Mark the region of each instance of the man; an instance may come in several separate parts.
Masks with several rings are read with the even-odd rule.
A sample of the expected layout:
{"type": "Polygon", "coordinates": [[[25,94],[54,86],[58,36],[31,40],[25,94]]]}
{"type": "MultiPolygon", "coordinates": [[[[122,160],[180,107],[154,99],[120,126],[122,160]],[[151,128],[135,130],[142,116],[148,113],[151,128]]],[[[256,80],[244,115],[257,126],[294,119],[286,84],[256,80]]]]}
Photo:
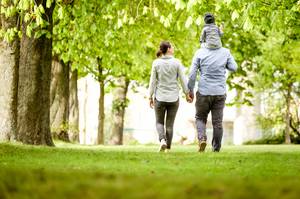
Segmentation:
{"type": "Polygon", "coordinates": [[[223,113],[226,97],[226,68],[230,71],[236,71],[237,65],[233,57],[228,49],[222,47],[217,49],[213,49],[201,48],[197,50],[193,58],[189,78],[188,85],[190,98],[194,100],[194,92],[193,92],[198,71],[200,72],[200,79],[198,83],[198,89],[196,93],[196,101],[195,105],[196,109],[196,125],[198,134],[199,146],[199,152],[204,152],[207,144],[206,127],[207,118],[210,111],[212,115],[213,132],[212,149],[215,152],[220,152],[221,144],[223,133],[223,128],[222,124],[223,118],[223,113]]]}

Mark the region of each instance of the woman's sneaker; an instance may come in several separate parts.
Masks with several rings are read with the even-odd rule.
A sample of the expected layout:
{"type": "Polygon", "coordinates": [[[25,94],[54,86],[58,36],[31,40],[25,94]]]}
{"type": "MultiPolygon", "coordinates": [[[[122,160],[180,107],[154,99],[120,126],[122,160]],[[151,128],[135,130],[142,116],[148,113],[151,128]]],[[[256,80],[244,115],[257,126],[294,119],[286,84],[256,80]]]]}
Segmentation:
{"type": "Polygon", "coordinates": [[[163,139],[160,141],[160,145],[159,152],[164,152],[166,150],[167,146],[165,139],[163,139]]]}
{"type": "Polygon", "coordinates": [[[199,141],[199,150],[197,151],[201,152],[204,152],[207,144],[206,141],[202,140],[203,141],[199,141]]]}

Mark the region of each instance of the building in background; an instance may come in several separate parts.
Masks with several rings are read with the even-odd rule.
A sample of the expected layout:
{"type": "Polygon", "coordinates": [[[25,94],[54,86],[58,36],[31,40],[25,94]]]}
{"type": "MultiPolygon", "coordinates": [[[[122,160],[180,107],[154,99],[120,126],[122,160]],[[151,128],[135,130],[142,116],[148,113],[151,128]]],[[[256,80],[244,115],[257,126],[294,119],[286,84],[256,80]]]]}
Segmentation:
{"type": "MultiPolygon", "coordinates": [[[[125,113],[124,136],[124,144],[130,144],[134,143],[145,144],[158,143],[158,138],[155,127],[155,119],[154,110],[149,107],[147,92],[146,88],[139,87],[135,89],[136,93],[129,89],[128,96],[130,103],[125,113]]],[[[224,129],[223,144],[234,144],[238,145],[249,140],[253,140],[261,138],[261,132],[256,124],[256,114],[260,114],[260,101],[257,99],[254,106],[242,106],[238,108],[234,106],[228,107],[227,105],[224,110],[224,121],[223,125],[224,129]]],[[[99,88],[98,82],[94,80],[92,76],[90,75],[78,80],[79,114],[80,143],[91,145],[95,144],[97,139],[98,121],[98,110],[99,88]]],[[[195,108],[194,103],[190,104],[186,102],[184,98],[181,98],[178,112],[175,120],[173,141],[174,143],[189,144],[193,143],[198,140],[194,122],[195,108]]],[[[111,112],[112,96],[108,93],[105,98],[106,116],[105,132],[107,139],[110,129],[109,119],[111,116],[111,112]]],[[[209,115],[207,126],[208,141],[211,142],[212,132],[211,116],[209,115]]],[[[235,92],[228,92],[227,97],[227,101],[229,101],[235,96],[235,92]]]]}

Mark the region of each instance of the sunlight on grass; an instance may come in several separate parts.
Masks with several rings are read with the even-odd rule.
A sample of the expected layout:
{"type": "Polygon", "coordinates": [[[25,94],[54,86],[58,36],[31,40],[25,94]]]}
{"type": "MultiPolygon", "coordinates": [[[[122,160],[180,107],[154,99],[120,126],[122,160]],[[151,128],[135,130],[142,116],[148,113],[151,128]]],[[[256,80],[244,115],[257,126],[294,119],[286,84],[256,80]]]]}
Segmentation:
{"type": "Polygon", "coordinates": [[[183,146],[174,145],[171,153],[157,153],[158,146],[154,145],[148,146],[82,146],[57,142],[55,147],[30,146],[18,144],[0,144],[0,198],[65,198],[69,197],[82,198],[98,198],[102,197],[111,198],[197,198],[201,195],[207,198],[251,198],[255,196],[261,198],[276,198],[284,196],[288,198],[297,198],[299,191],[291,188],[300,185],[299,177],[300,173],[300,146],[293,145],[225,146],[221,153],[212,153],[208,147],[207,152],[201,154],[197,152],[197,145],[183,146]],[[35,196],[31,197],[31,192],[36,192],[35,196]]]}

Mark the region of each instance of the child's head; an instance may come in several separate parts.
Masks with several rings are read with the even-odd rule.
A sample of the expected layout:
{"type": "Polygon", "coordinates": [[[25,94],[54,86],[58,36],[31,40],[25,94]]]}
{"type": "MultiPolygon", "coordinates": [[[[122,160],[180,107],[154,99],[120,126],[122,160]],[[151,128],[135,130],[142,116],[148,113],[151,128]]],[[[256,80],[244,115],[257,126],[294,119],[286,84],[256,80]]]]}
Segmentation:
{"type": "Polygon", "coordinates": [[[205,13],[204,18],[205,25],[206,24],[214,24],[215,23],[215,19],[213,15],[214,14],[209,13],[205,13]]]}

